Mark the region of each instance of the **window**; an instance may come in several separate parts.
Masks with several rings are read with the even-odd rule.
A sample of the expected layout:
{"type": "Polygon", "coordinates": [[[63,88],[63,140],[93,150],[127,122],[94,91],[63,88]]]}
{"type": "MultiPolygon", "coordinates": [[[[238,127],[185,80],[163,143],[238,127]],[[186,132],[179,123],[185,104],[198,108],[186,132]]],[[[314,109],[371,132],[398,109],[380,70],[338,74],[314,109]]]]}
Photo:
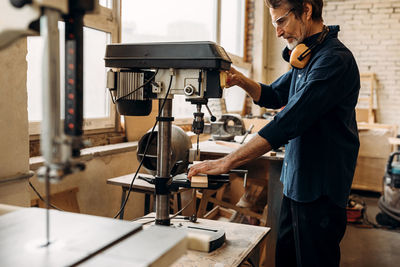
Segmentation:
{"type": "MultiPolygon", "coordinates": [[[[145,1],[139,0],[122,0],[121,8],[121,38],[123,43],[157,42],[168,41],[213,41],[222,45],[228,53],[238,61],[243,61],[245,48],[245,22],[246,0],[205,0],[201,1],[195,0],[149,0],[145,1]]],[[[173,116],[177,118],[189,118],[195,110],[194,106],[184,100],[185,96],[174,95],[173,116]]],[[[227,101],[228,112],[237,111],[241,111],[245,95],[242,89],[238,88],[230,88],[224,93],[230,95],[227,101]]],[[[250,70],[245,70],[248,74],[250,70]]],[[[207,116],[207,112],[203,111],[207,116]]]]}
{"type": "MultiPolygon", "coordinates": [[[[86,15],[84,19],[84,86],[83,90],[84,94],[84,131],[102,129],[102,131],[115,131],[115,110],[111,105],[109,95],[106,89],[106,71],[103,60],[107,43],[119,41],[117,11],[119,7],[119,1],[105,0],[100,0],[98,13],[86,15]]],[[[41,37],[28,37],[27,44],[28,53],[27,58],[28,67],[27,76],[28,104],[29,132],[32,136],[40,133],[40,122],[42,119],[42,92],[41,88],[42,76],[42,61],[43,41],[41,37]]],[[[60,62],[61,116],[63,116],[64,93],[64,23],[59,21],[60,43],[60,62]]]]}
{"type": "Polygon", "coordinates": [[[220,35],[220,44],[230,53],[238,56],[242,58],[244,57],[245,31],[245,21],[244,23],[245,15],[245,1],[241,0],[221,0],[221,12],[220,35]]]}

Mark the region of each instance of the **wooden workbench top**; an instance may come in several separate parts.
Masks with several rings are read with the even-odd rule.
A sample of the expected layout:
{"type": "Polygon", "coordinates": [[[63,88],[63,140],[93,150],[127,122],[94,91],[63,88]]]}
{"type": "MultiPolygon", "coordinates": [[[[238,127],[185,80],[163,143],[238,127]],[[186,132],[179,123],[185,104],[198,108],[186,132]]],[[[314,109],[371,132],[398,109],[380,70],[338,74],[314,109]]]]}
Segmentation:
{"type": "MultiPolygon", "coordinates": [[[[219,263],[223,266],[239,266],[250,254],[256,247],[262,243],[270,230],[270,228],[266,227],[248,225],[228,222],[203,219],[198,218],[196,223],[194,223],[180,219],[173,219],[172,223],[176,225],[181,224],[185,226],[207,227],[225,229],[226,241],[224,245],[216,250],[210,253],[191,250],[188,250],[186,254],[173,264],[174,267],[188,267],[192,266],[201,267],[205,267],[214,266],[219,263]]],[[[150,213],[148,217],[154,217],[155,213],[150,213]]],[[[145,219],[136,222],[144,222],[147,220],[145,219]]]]}
{"type": "MultiPolygon", "coordinates": [[[[199,143],[200,153],[204,155],[224,156],[232,152],[242,146],[241,144],[235,142],[217,141],[204,141],[199,143]]],[[[284,152],[277,152],[271,151],[260,157],[265,159],[274,160],[283,160],[284,156],[284,152]]],[[[196,144],[194,144],[192,148],[196,148],[196,144]]]]}

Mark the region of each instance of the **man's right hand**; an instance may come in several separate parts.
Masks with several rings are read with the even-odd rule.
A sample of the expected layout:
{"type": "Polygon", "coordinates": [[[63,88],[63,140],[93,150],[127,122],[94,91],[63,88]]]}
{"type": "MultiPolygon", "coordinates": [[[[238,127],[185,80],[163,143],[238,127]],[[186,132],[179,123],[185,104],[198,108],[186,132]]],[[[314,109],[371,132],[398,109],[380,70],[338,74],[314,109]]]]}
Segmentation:
{"type": "Polygon", "coordinates": [[[257,102],[259,101],[261,94],[261,85],[258,83],[247,77],[242,73],[236,70],[235,68],[231,67],[230,70],[226,71],[227,74],[226,87],[227,88],[237,85],[243,89],[257,102]]]}
{"type": "Polygon", "coordinates": [[[227,74],[226,87],[227,88],[234,86],[237,86],[235,85],[242,87],[245,76],[240,72],[235,69],[236,68],[231,67],[230,70],[226,71],[227,74]]]}

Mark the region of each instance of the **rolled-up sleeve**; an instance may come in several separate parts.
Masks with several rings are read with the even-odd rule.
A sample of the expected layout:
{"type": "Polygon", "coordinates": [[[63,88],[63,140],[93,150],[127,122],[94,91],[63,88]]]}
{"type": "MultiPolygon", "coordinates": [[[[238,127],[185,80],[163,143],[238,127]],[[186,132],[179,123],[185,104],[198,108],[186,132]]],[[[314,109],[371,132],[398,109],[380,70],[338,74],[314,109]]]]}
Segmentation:
{"type": "Polygon", "coordinates": [[[347,77],[354,77],[355,73],[349,73],[350,65],[353,62],[347,62],[339,55],[332,56],[328,55],[319,59],[310,70],[306,79],[302,84],[298,84],[296,90],[297,92],[292,95],[284,109],[277,114],[272,121],[259,131],[258,134],[266,139],[274,149],[279,147],[295,137],[299,136],[320,118],[351,93],[348,88],[354,88],[354,86],[344,86],[345,82],[350,80],[355,81],[354,79],[350,79],[347,77]]]}

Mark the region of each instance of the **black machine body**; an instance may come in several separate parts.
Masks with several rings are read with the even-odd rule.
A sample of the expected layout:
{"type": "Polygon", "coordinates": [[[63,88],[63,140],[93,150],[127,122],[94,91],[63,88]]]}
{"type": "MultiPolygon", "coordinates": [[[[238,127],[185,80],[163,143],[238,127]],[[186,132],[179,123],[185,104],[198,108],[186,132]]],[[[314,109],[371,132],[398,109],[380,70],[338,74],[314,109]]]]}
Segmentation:
{"type": "Polygon", "coordinates": [[[105,66],[113,69],[108,74],[107,86],[113,94],[118,111],[121,115],[140,116],[145,116],[150,114],[152,107],[152,99],[165,98],[171,75],[175,76],[171,84],[170,96],[177,94],[186,96],[186,100],[194,104],[201,103],[206,104],[209,98],[221,98],[225,75],[220,73],[230,69],[231,62],[230,58],[222,47],[212,42],[164,42],[160,43],[111,44],[107,46],[105,58],[105,66]]]}

